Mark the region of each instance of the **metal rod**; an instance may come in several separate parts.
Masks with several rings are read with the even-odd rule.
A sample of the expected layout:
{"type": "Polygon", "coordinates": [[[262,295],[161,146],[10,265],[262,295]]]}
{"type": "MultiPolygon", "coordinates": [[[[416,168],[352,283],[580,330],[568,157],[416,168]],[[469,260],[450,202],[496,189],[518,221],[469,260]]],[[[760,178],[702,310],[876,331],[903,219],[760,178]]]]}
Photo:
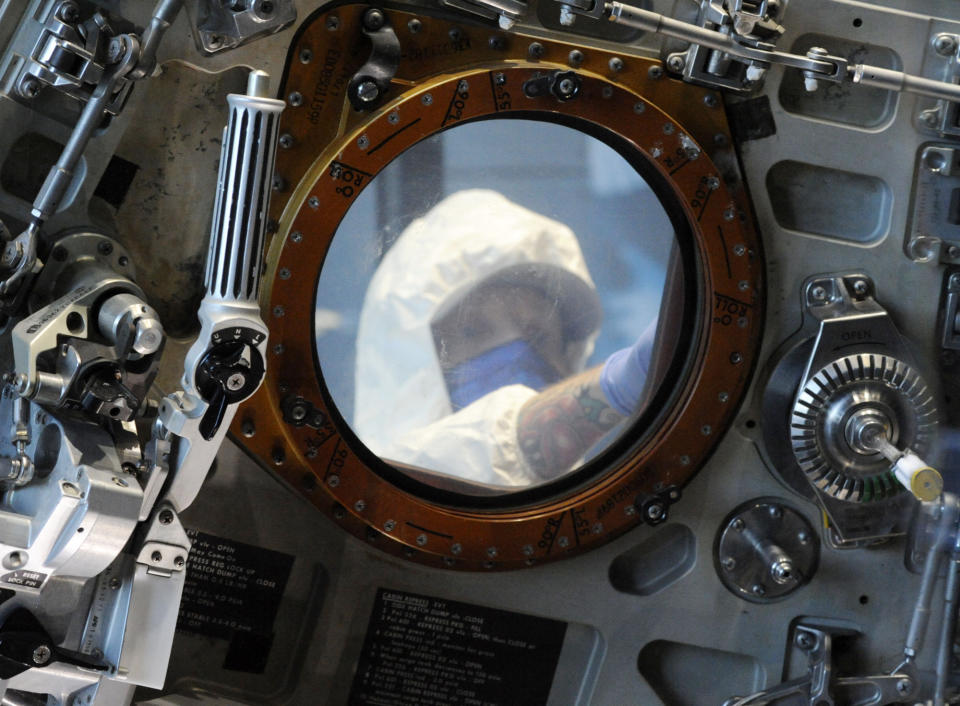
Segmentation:
{"type": "Polygon", "coordinates": [[[832,80],[850,79],[853,83],[895,91],[960,102],[960,85],[938,80],[930,79],[879,67],[862,64],[844,67],[834,61],[751,47],[741,44],[731,35],[694,25],[615,1],[606,3],[605,8],[611,21],[645,31],[661,34],[723,52],[742,59],[767,63],[773,63],[812,72],[814,78],[832,80]]]}
{"type": "Polygon", "coordinates": [[[946,706],[945,696],[956,626],[957,614],[957,600],[960,593],[960,557],[956,554],[956,546],[948,568],[944,604],[936,669],[936,683],[933,702],[934,706],[946,706]]]}

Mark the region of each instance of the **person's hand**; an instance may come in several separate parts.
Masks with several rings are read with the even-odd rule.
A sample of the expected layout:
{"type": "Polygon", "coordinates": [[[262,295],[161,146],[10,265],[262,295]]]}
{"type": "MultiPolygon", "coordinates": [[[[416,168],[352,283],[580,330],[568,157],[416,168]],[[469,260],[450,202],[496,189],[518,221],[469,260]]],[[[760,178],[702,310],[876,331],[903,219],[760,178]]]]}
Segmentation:
{"type": "Polygon", "coordinates": [[[633,345],[611,354],[603,366],[600,377],[600,386],[611,407],[624,416],[629,416],[636,412],[644,390],[649,368],[657,327],[657,319],[653,319],[633,345]]]}

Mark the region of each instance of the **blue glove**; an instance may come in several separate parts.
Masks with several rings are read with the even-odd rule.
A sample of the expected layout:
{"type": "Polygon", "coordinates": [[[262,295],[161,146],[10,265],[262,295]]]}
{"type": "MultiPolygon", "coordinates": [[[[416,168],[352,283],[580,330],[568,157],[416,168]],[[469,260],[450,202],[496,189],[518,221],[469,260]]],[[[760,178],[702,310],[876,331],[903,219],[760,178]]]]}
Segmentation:
{"type": "Polygon", "coordinates": [[[636,412],[644,390],[657,330],[656,317],[641,334],[633,346],[622,349],[610,355],[603,367],[599,380],[601,388],[611,407],[624,416],[629,416],[636,412]]]}

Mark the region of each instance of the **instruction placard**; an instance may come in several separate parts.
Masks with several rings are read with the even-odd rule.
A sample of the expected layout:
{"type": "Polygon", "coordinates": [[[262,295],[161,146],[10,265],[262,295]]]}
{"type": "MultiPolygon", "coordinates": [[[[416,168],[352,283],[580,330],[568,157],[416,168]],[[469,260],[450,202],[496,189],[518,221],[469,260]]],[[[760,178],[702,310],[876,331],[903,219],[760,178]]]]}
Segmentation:
{"type": "Polygon", "coordinates": [[[546,704],[567,626],[564,622],[459,602],[380,588],[377,594],[348,701],[351,706],[535,706],[546,704]]]}

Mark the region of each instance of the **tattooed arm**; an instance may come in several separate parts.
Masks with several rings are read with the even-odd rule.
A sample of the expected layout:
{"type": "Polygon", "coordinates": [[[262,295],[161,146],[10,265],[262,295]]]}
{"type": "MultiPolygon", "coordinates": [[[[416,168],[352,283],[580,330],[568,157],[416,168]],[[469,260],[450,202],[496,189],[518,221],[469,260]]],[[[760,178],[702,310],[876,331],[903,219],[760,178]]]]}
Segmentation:
{"type": "Polygon", "coordinates": [[[555,384],[529,400],[519,411],[517,432],[519,444],[528,466],[544,480],[566,473],[597,441],[623,420],[624,416],[610,406],[600,386],[601,365],[555,384]]]}

